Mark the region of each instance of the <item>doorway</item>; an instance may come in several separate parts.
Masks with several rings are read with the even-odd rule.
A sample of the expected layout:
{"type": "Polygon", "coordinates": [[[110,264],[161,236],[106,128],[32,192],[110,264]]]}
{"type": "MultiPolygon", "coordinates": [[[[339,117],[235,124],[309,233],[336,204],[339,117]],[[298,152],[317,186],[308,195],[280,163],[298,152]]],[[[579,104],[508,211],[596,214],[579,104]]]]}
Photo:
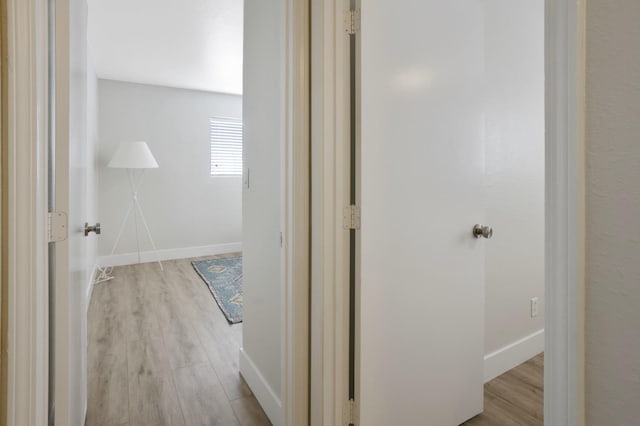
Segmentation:
{"type": "MultiPolygon", "coordinates": [[[[438,425],[458,425],[483,412],[497,424],[508,424],[513,413],[496,412],[496,399],[515,406],[524,402],[516,397],[521,388],[499,376],[544,351],[544,216],[545,171],[544,132],[544,8],[542,3],[492,2],[406,2],[405,7],[413,11],[412,18],[394,14],[397,4],[363,2],[358,13],[361,29],[356,30],[359,84],[355,98],[360,114],[355,124],[360,146],[356,174],[360,179],[358,206],[362,216],[358,235],[356,308],[357,365],[354,369],[359,387],[360,421],[364,424],[389,424],[395,419],[418,425],[425,418],[438,425]],[[502,385],[510,387],[502,395],[494,390],[502,385]],[[529,238],[522,238],[522,228],[532,231],[529,238]]],[[[521,411],[524,423],[543,425],[541,368],[522,392],[528,396],[521,411]]]]}
{"type": "MultiPolygon", "coordinates": [[[[385,190],[393,186],[394,190],[388,189],[391,191],[402,192],[407,185],[406,182],[411,181],[411,177],[407,176],[407,179],[404,179],[403,183],[398,183],[392,186],[388,178],[385,182],[377,181],[377,185],[373,185],[372,194],[372,200],[376,197],[378,202],[384,198],[386,207],[382,207],[368,210],[363,204],[361,207],[362,220],[361,225],[363,230],[359,231],[364,233],[366,217],[375,222],[376,219],[380,219],[377,215],[380,211],[384,211],[384,208],[391,209],[386,212],[390,215],[397,213],[398,217],[392,216],[396,218],[395,222],[397,229],[390,227],[390,235],[385,235],[385,237],[375,238],[374,239],[380,251],[384,251],[389,248],[389,242],[394,240],[398,234],[406,231],[407,235],[420,232],[418,228],[414,227],[410,230],[406,230],[402,227],[408,222],[407,217],[412,218],[414,213],[413,209],[407,209],[407,206],[415,204],[415,200],[410,197],[404,197],[404,200],[398,200],[398,202],[389,202],[391,198],[383,197],[382,194],[385,190]]],[[[549,195],[552,193],[549,187],[555,185],[548,182],[554,182],[557,177],[550,176],[548,168],[546,171],[543,165],[542,167],[537,168],[539,175],[537,176],[543,175],[542,179],[538,178],[538,191],[536,197],[537,201],[536,202],[542,212],[537,216],[538,226],[540,233],[549,235],[545,229],[548,224],[544,225],[543,218],[546,213],[547,218],[552,217],[551,221],[553,224],[554,220],[553,217],[549,215],[550,206],[554,206],[557,205],[557,200],[555,200],[549,195]],[[550,200],[548,205],[546,207],[543,205],[546,193],[546,199],[550,200]],[[546,189],[544,181],[548,179],[546,189]],[[544,176],[546,173],[546,179],[544,176]]],[[[433,80],[429,79],[434,76],[425,75],[418,70],[414,70],[406,75],[402,82],[414,88],[414,92],[412,94],[411,90],[406,90],[402,95],[407,102],[418,102],[415,100],[417,96],[410,97],[416,93],[415,86],[418,85],[423,85],[424,90],[428,91],[433,96],[433,88],[433,80]]],[[[409,25],[409,27],[414,29],[410,31],[398,31],[390,30],[386,32],[386,36],[381,35],[381,32],[375,43],[370,44],[376,46],[377,51],[379,51],[381,45],[388,42],[387,39],[393,39],[394,35],[401,39],[405,34],[407,39],[412,39],[406,43],[412,42],[421,43],[420,48],[424,48],[424,39],[428,40],[432,37],[423,37],[423,35],[418,34],[421,30],[419,25],[409,25]]],[[[522,300],[519,304],[521,310],[519,314],[525,321],[533,323],[536,322],[539,324],[543,322],[540,316],[542,312],[539,310],[536,317],[535,309],[536,305],[535,301],[530,300],[535,299],[536,295],[530,295],[522,300]]],[[[349,45],[347,37],[343,33],[337,37],[338,41],[338,45],[336,59],[337,66],[335,67],[339,72],[339,77],[341,72],[348,68],[345,66],[346,58],[348,58],[348,47],[349,45]]],[[[387,339],[383,349],[374,351],[369,350],[369,355],[373,352],[378,353],[374,357],[386,366],[377,370],[381,374],[390,369],[398,369],[402,370],[402,366],[397,366],[390,362],[393,358],[392,354],[389,356],[381,355],[381,351],[392,351],[393,345],[388,345],[390,339],[387,339]]],[[[557,153],[558,143],[549,144],[549,135],[547,138],[547,146],[551,148],[545,155],[544,150],[544,136],[537,139],[539,143],[537,146],[539,150],[537,158],[538,163],[544,163],[550,161],[549,158],[556,158],[554,157],[557,153]]],[[[338,170],[338,179],[342,179],[342,185],[348,188],[348,180],[349,172],[342,174],[344,169],[349,169],[344,165],[348,164],[348,161],[344,161],[344,157],[348,158],[348,153],[345,153],[343,145],[337,145],[335,152],[338,157],[345,156],[337,160],[338,170]]],[[[540,288],[543,294],[545,291],[545,285],[542,283],[546,282],[547,289],[549,286],[549,271],[555,270],[559,265],[554,260],[553,264],[547,264],[535,269],[538,277],[537,281],[540,285],[539,290],[540,288]],[[546,267],[546,278],[540,278],[541,275],[545,275],[544,270],[546,267]]],[[[541,328],[537,328],[528,333],[523,337],[530,337],[529,341],[534,343],[530,349],[526,349],[532,351],[531,356],[537,354],[544,346],[544,334],[538,332],[541,328]]],[[[380,155],[380,158],[386,159],[393,158],[394,165],[411,163],[414,159],[412,157],[418,157],[417,153],[411,150],[411,154],[408,152],[397,153],[387,153],[384,155],[380,155]]],[[[544,103],[541,99],[546,88],[537,86],[539,89],[537,93],[538,99],[537,104],[538,106],[537,119],[540,125],[535,127],[538,135],[542,132],[545,126],[544,119],[540,120],[542,116],[544,116],[544,103]]],[[[393,67],[395,64],[402,63],[401,61],[406,60],[406,57],[402,57],[403,53],[398,53],[397,47],[404,45],[401,43],[390,43],[388,44],[395,46],[394,51],[385,57],[385,66],[393,67]]],[[[379,298],[371,301],[377,308],[372,315],[379,315],[394,306],[403,306],[404,302],[398,301],[395,304],[387,301],[389,307],[379,298]]],[[[342,288],[347,287],[348,273],[341,269],[340,272],[340,277],[342,280],[342,286],[337,289],[338,295],[336,299],[344,301],[345,299],[348,300],[348,296],[343,292],[342,288]]],[[[378,126],[378,128],[384,125],[385,120],[393,120],[398,116],[390,114],[384,119],[380,117],[374,118],[369,117],[367,121],[367,126],[378,126]]],[[[399,91],[407,87],[400,87],[400,84],[394,85],[397,81],[390,78],[389,81],[384,82],[390,84],[381,84],[373,90],[379,90],[383,87],[390,92],[393,90],[399,91]]],[[[536,39],[539,48],[543,41],[544,37],[542,28],[546,25],[548,27],[553,26],[556,22],[551,23],[545,20],[545,22],[540,22],[540,25],[536,27],[538,37],[536,39]]],[[[334,193],[336,204],[341,207],[349,204],[349,198],[342,192],[337,191],[334,193]]],[[[414,336],[417,340],[420,333],[406,333],[406,325],[399,326],[395,328],[391,325],[387,325],[387,328],[397,330],[396,336],[399,341],[402,338],[397,336],[401,334],[414,336]]],[[[398,138],[401,142],[404,137],[410,138],[409,132],[403,133],[399,130],[392,135],[386,135],[388,136],[387,140],[399,143],[398,138]]],[[[348,139],[348,131],[345,131],[340,122],[336,126],[338,130],[336,134],[340,135],[342,143],[344,145],[347,137],[348,139]]],[[[406,410],[399,410],[405,415],[409,409],[408,407],[417,407],[416,399],[412,397],[413,398],[405,398],[403,403],[407,403],[406,410]]],[[[359,406],[356,400],[355,404],[350,406],[353,408],[345,408],[345,410],[361,410],[360,414],[363,415],[363,410],[367,412],[371,415],[371,407],[366,408],[361,405],[359,406]]],[[[363,30],[366,26],[371,31],[372,25],[371,21],[367,22],[365,19],[364,12],[360,10],[361,16],[361,21],[358,23],[363,30]]],[[[342,83],[338,83],[339,90],[336,91],[336,97],[338,102],[344,99],[344,92],[348,93],[345,87],[340,85],[342,83]]],[[[382,13],[385,17],[376,22],[383,26],[383,22],[388,22],[390,16],[399,16],[402,14],[393,15],[393,10],[387,10],[387,13],[382,13]]],[[[478,370],[480,373],[477,388],[481,397],[482,393],[482,385],[484,372],[481,363],[481,366],[478,370]]],[[[388,169],[384,167],[372,167],[371,170],[375,170],[375,173],[379,176],[386,178],[389,176],[384,171],[388,169]]],[[[345,255],[344,241],[338,232],[335,238],[338,240],[337,248],[345,255]]],[[[540,82],[540,76],[545,72],[542,59],[536,65],[538,82],[540,82]]],[[[343,403],[349,399],[348,387],[347,383],[345,381],[344,386],[341,390],[343,392],[341,396],[343,403]]],[[[426,117],[415,117],[410,114],[406,114],[412,117],[406,119],[409,121],[419,122],[421,120],[426,120],[426,117]]],[[[374,386],[370,383],[364,388],[371,392],[375,392],[382,387],[374,386]]],[[[460,228],[460,239],[467,235],[471,236],[471,231],[469,230],[460,228]]],[[[439,9],[435,8],[429,13],[423,14],[420,16],[438,16],[439,9]]],[[[554,326],[554,330],[562,330],[563,325],[550,320],[549,323],[555,324],[554,326]]],[[[381,409],[383,406],[388,408],[389,404],[389,399],[386,399],[384,404],[376,404],[376,407],[381,409]]],[[[552,246],[558,242],[551,237],[552,239],[547,241],[547,252],[549,246],[552,246]]],[[[336,340],[336,347],[345,347],[337,345],[346,345],[346,340],[336,340]]],[[[376,151],[372,146],[372,140],[368,138],[369,153],[376,151]]],[[[382,5],[376,3],[372,5],[367,4],[371,8],[377,9],[384,8],[382,5]]],[[[545,256],[538,252],[536,256],[536,261],[540,263],[540,262],[545,256]]],[[[554,298],[559,296],[556,291],[558,283],[552,286],[554,298]]],[[[376,329],[380,332],[386,328],[383,324],[378,324],[378,327],[371,327],[376,329]]],[[[489,355],[494,352],[483,352],[477,357],[482,362],[483,355],[489,355]]],[[[348,81],[348,72],[341,75],[342,82],[348,81]]],[[[486,219],[483,215],[482,218],[472,221],[476,223],[484,223],[486,219]]],[[[390,392],[395,395],[406,395],[406,386],[403,392],[390,392]]],[[[540,3],[537,16],[540,17],[543,13],[542,6],[540,3]]],[[[342,226],[349,222],[346,218],[344,222],[340,219],[339,226],[343,229],[342,226]]],[[[400,173],[411,173],[410,167],[406,166],[404,170],[400,173]]],[[[368,284],[370,285],[373,280],[379,279],[379,277],[369,277],[368,284]]],[[[340,22],[348,22],[350,19],[340,16],[340,22]]],[[[397,374],[394,378],[384,382],[387,388],[387,384],[392,382],[398,376],[397,374]]],[[[384,264],[381,258],[376,258],[376,264],[384,264]]],[[[379,106],[382,105],[386,105],[386,100],[375,103],[379,106]]],[[[547,71],[547,83],[553,79],[547,71]]],[[[342,117],[348,116],[348,111],[342,110],[342,117]]],[[[348,364],[348,358],[342,358],[343,365],[348,364]]],[[[375,132],[371,132],[368,136],[374,137],[379,135],[375,132]]],[[[348,23],[342,31],[349,32],[349,26],[348,23]]],[[[548,120],[546,124],[548,134],[548,128],[553,126],[548,120]]],[[[400,249],[404,255],[408,251],[406,247],[400,249]]],[[[381,66],[376,68],[376,75],[379,75],[382,64],[381,66]]],[[[547,116],[552,115],[547,104],[547,116]]],[[[552,62],[547,55],[547,67],[549,67],[549,63],[552,62]]],[[[367,380],[371,379],[372,375],[367,373],[367,380]]],[[[362,89],[362,96],[367,96],[364,89],[362,89]]],[[[400,298],[409,292],[401,292],[400,298]]],[[[542,53],[538,49],[538,55],[539,60],[542,53]]],[[[443,99],[443,103],[447,101],[451,102],[451,99],[443,99]]],[[[551,357],[551,363],[558,362],[551,357]]],[[[537,244],[538,247],[542,245],[543,241],[541,238],[540,244],[537,244]]],[[[340,333],[346,333],[345,329],[340,330],[340,333]]],[[[482,199],[477,205],[483,205],[482,199]]],[[[376,415],[375,417],[378,421],[381,417],[376,415]]],[[[486,243],[489,244],[495,240],[491,241],[487,240],[486,243]]],[[[359,421],[365,421],[361,416],[359,421]]],[[[416,45],[415,51],[420,50],[416,45]]],[[[551,90],[547,85],[546,91],[551,90]]],[[[434,232],[438,232],[437,225],[434,232]]],[[[413,369],[414,373],[420,369],[413,369]]],[[[417,6],[412,3],[412,8],[417,6]]],[[[551,3],[546,5],[551,8],[551,3]]],[[[411,253],[406,256],[413,256],[413,254],[411,253]]],[[[424,108],[420,112],[425,113],[424,108]]],[[[484,269],[484,261],[481,268],[484,269]]],[[[408,394],[414,395],[413,391],[408,394]]],[[[480,157],[483,158],[484,151],[480,157]]],[[[547,253],[547,259],[549,259],[549,254],[547,253]]],[[[490,249],[487,247],[481,250],[490,249]]],[[[414,303],[411,300],[407,303],[414,303]]],[[[465,13],[469,12],[465,8],[465,13]]],[[[330,68],[334,64],[329,64],[330,68]]],[[[547,103],[552,102],[547,99],[547,103]]],[[[340,113],[337,113],[338,117],[340,117],[340,113]]],[[[441,158],[436,156],[431,158],[441,158]]],[[[324,238],[329,238],[328,234],[324,238]]],[[[543,247],[541,251],[546,251],[543,247]]],[[[538,305],[538,309],[543,306],[538,305]]],[[[526,357],[521,360],[526,361],[526,357]]],[[[416,305],[415,310],[419,309],[416,305]]],[[[390,282],[396,282],[390,279],[390,282]]],[[[373,108],[370,103],[369,107],[373,108]]],[[[554,318],[553,312],[551,317],[554,318]]],[[[461,10],[459,14],[463,14],[461,10]]],[[[372,48],[369,52],[373,52],[372,48]]],[[[416,178],[415,174],[412,178],[416,178]]],[[[451,216],[450,212],[447,216],[451,216]]],[[[477,273],[481,273],[479,269],[477,273]]],[[[537,302],[541,302],[539,298],[537,302]]],[[[408,351],[404,351],[405,355],[408,351]]],[[[421,146],[420,149],[425,148],[421,146]]],[[[423,366],[419,368],[426,368],[423,366]]],[[[402,315],[396,315],[397,317],[402,315]]],[[[518,364],[518,361],[514,366],[518,364]]],[[[425,397],[425,400],[429,399],[425,397]]],[[[513,235],[511,232],[508,233],[513,235]]],[[[443,17],[442,19],[446,21],[443,17]]]]}
{"type": "MultiPolygon", "coordinates": [[[[292,96],[283,75],[288,62],[308,54],[284,43],[292,31],[303,42],[307,9],[297,4],[295,25],[285,20],[286,5],[265,8],[263,2],[240,3],[231,1],[183,4],[176,9],[174,4],[61,0],[51,4],[55,23],[54,44],[55,141],[70,141],[54,148],[56,207],[69,203],[69,223],[88,225],[72,228],[68,240],[55,246],[54,267],[56,297],[52,314],[52,347],[56,355],[51,403],[52,422],[77,425],[86,416],[87,424],[117,424],[122,421],[178,424],[196,422],[283,424],[308,414],[307,369],[308,307],[305,285],[308,252],[302,249],[308,240],[308,196],[303,186],[309,175],[304,120],[286,126],[295,102],[295,117],[308,109],[308,93],[292,96]],[[129,162],[142,152],[145,162],[138,166],[129,162]],[[227,294],[241,280],[241,290],[227,294]],[[64,160],[67,148],[71,153],[68,165],[64,160]],[[215,291],[222,275],[224,286],[215,291]],[[206,55],[221,55],[217,62],[206,55]]],[[[303,69],[297,79],[307,81],[303,69]]]]}

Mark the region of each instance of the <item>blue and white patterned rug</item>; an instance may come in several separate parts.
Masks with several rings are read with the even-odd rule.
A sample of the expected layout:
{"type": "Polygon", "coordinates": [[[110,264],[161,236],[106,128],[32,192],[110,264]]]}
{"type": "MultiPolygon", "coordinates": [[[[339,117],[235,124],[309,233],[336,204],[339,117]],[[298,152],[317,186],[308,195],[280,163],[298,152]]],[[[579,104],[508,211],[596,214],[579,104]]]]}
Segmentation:
{"type": "Polygon", "coordinates": [[[242,256],[237,257],[219,258],[208,260],[192,261],[192,265],[208,286],[214,298],[230,324],[242,322],[243,306],[242,267],[242,256]]]}

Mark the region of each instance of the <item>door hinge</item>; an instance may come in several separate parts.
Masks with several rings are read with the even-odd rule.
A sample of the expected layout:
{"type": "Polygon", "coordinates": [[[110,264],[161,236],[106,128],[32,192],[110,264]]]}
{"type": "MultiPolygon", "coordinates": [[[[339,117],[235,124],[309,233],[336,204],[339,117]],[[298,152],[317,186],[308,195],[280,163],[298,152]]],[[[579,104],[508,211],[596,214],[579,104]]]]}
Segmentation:
{"type": "Polygon", "coordinates": [[[361,210],[359,206],[351,205],[344,208],[343,217],[343,225],[344,229],[350,229],[359,230],[361,222],[361,210]]]}
{"type": "Polygon", "coordinates": [[[358,424],[358,412],[356,402],[352,399],[348,400],[350,401],[345,402],[343,413],[343,426],[356,425],[358,424]]]}
{"type": "Polygon", "coordinates": [[[67,214],[64,212],[53,211],[48,213],[48,242],[58,242],[66,240],[68,236],[68,221],[67,214]]]}
{"type": "Polygon", "coordinates": [[[345,12],[344,20],[345,26],[345,32],[350,35],[356,34],[360,29],[360,9],[350,10],[345,12]]]}

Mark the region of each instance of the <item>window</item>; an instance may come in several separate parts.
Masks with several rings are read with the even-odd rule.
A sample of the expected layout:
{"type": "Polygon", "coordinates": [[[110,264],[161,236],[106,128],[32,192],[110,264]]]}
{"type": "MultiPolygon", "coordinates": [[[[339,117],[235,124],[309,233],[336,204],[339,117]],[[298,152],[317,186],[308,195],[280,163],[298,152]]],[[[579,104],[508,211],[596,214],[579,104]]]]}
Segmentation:
{"type": "Polygon", "coordinates": [[[243,127],[241,119],[231,118],[211,117],[210,122],[210,141],[211,163],[211,176],[238,176],[242,175],[242,156],[243,134],[243,127]]]}

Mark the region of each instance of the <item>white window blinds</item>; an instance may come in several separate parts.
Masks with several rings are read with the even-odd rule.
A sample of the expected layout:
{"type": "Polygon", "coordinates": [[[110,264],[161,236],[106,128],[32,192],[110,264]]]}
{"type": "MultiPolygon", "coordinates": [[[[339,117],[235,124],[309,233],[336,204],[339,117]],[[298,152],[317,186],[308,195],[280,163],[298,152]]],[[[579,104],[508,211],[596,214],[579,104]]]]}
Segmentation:
{"type": "Polygon", "coordinates": [[[242,175],[242,162],[243,128],[241,119],[216,117],[210,118],[210,141],[211,163],[211,176],[229,176],[242,175]]]}

